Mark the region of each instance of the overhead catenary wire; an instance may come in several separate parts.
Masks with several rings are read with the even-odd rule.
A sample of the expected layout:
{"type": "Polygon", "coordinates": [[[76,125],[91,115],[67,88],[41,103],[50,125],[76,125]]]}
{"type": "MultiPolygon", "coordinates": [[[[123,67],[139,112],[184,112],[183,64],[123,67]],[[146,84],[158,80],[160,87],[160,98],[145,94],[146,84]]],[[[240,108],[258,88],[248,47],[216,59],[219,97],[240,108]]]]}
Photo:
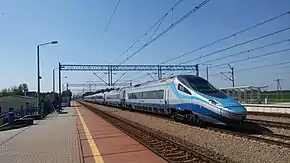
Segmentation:
{"type": "MultiPolygon", "coordinates": [[[[271,59],[269,58],[264,58],[259,60],[253,61],[252,60],[251,64],[260,63],[263,61],[268,61],[271,59]]],[[[213,70],[224,69],[226,67],[228,67],[228,64],[225,63],[221,66],[215,67],[215,69],[213,70]]],[[[243,61],[244,61],[248,61],[252,59],[245,59],[247,60],[242,59],[244,60],[239,62],[237,62],[236,61],[235,66],[238,64],[243,63],[243,61]]],[[[199,70],[203,70],[206,68],[203,68],[199,70]]],[[[255,59],[254,57],[253,59],[255,59]]]]}
{"type": "Polygon", "coordinates": [[[118,0],[118,1],[115,7],[111,16],[110,17],[109,21],[106,26],[105,30],[105,34],[107,32],[108,28],[111,23],[112,19],[115,14],[120,2],[120,0],[118,0]]]}
{"type": "Polygon", "coordinates": [[[253,59],[267,56],[276,54],[288,51],[290,50],[290,48],[286,49],[285,49],[277,51],[266,53],[259,55],[255,56],[251,56],[247,58],[242,59],[229,62],[216,65],[208,67],[211,68],[219,67],[221,66],[230,64],[234,63],[241,62],[253,59]]]}
{"type": "Polygon", "coordinates": [[[290,14],[290,11],[288,11],[286,12],[281,14],[266,20],[256,24],[247,28],[237,32],[224,37],[208,44],[202,46],[191,51],[184,53],[173,58],[165,61],[163,62],[160,63],[163,64],[176,60],[193,53],[203,49],[205,48],[213,45],[228,39],[235,36],[251,30],[255,28],[270,22],[282,17],[286,15],[290,14]]]}
{"type": "Polygon", "coordinates": [[[214,59],[204,62],[198,64],[206,64],[212,62],[218,61],[223,59],[235,56],[246,53],[252,52],[258,50],[265,49],[263,48],[269,47],[280,44],[287,42],[290,42],[290,39],[287,39],[283,40],[272,43],[265,45],[250,49],[240,52],[224,56],[214,59]]]}
{"type": "Polygon", "coordinates": [[[290,64],[290,61],[286,61],[288,62],[284,62],[272,64],[261,66],[254,67],[245,69],[236,70],[235,72],[239,72],[253,70],[263,68],[277,66],[288,64],[290,64]]]}
{"type": "MultiPolygon", "coordinates": [[[[259,69],[271,67],[283,65],[288,64],[290,64],[290,61],[285,61],[287,62],[282,62],[278,63],[270,64],[262,66],[258,66],[250,68],[242,69],[235,70],[235,73],[237,73],[245,71],[249,71],[259,69]]],[[[214,73],[208,76],[213,76],[220,75],[220,73],[214,73]]]]}
{"type": "Polygon", "coordinates": [[[166,13],[162,18],[157,21],[148,31],[138,39],[134,41],[134,43],[130,46],[117,57],[116,60],[117,60],[126,53],[132,48],[140,41],[146,36],[147,36],[147,33],[149,33],[157,24],[162,22],[165,18],[167,15],[166,13]]]}
{"type": "Polygon", "coordinates": [[[196,60],[210,56],[215,54],[229,50],[237,47],[240,46],[253,42],[258,40],[263,39],[270,36],[275,35],[279,33],[284,32],[290,29],[290,27],[286,27],[288,28],[281,29],[277,31],[270,33],[259,37],[253,38],[255,39],[248,40],[238,44],[227,47],[210,53],[194,58],[184,62],[182,62],[178,65],[186,64],[195,60],[196,60]]]}
{"type": "MultiPolygon", "coordinates": [[[[134,45],[137,44],[142,38],[146,36],[148,32],[150,32],[157,25],[158,25],[157,28],[154,30],[153,34],[151,36],[145,45],[142,49],[139,49],[141,51],[142,49],[145,48],[145,46],[146,46],[158,38],[159,37],[167,32],[170,30],[168,28],[162,33],[157,36],[153,38],[154,34],[155,34],[165,18],[171,12],[173,12],[173,9],[182,1],[180,0],[162,17],[147,32],[137,40],[127,49],[123,53],[120,54],[117,59],[120,58],[124,54],[129,51],[134,45]]],[[[183,16],[181,19],[179,19],[180,22],[176,21],[176,22],[172,22],[171,27],[169,27],[169,28],[173,28],[176,25],[181,22],[180,20],[182,20],[182,18],[184,18],[184,17],[186,18],[185,16],[189,17],[188,16],[190,16],[190,15],[188,15],[188,12],[187,15],[183,16]]],[[[143,75],[137,78],[132,79],[135,80],[140,78],[142,78],[148,75],[147,74],[143,75]]],[[[199,9],[201,6],[198,6],[194,8],[199,9]]],[[[121,64],[120,65],[123,64],[124,62],[121,62],[121,64]]],[[[194,11],[191,10],[189,13],[194,11]]],[[[202,3],[202,6],[205,5],[202,3]]],[[[136,51],[134,55],[136,54],[136,51]]],[[[132,57],[132,55],[130,57],[132,57]]],[[[128,57],[127,59],[129,59],[128,57]]]]}
{"type": "Polygon", "coordinates": [[[156,32],[162,23],[164,19],[168,16],[169,13],[173,11],[173,9],[177,7],[182,1],[185,1],[183,0],[179,0],[178,2],[173,5],[173,7],[171,7],[160,19],[159,18],[155,24],[154,22],[154,25],[149,28],[143,35],[133,42],[133,44],[132,44],[117,57],[116,60],[117,60],[126,53],[132,48],[146,36],[147,36],[147,34],[157,26],[157,27],[150,38],[151,40],[153,36],[156,32]]]}
{"type": "MultiPolygon", "coordinates": [[[[216,67],[220,67],[225,66],[227,65],[240,62],[247,61],[254,59],[263,57],[277,54],[288,51],[290,50],[290,48],[286,49],[285,49],[272,52],[266,53],[260,54],[262,55],[253,56],[242,59],[237,60],[228,62],[215,65],[207,67],[210,68],[211,68],[220,69],[216,67]]],[[[198,70],[203,70],[207,68],[202,68],[198,70]]],[[[213,75],[208,75],[211,76],[213,75]]]]}
{"type": "Polygon", "coordinates": [[[187,18],[192,14],[197,11],[211,0],[204,0],[203,2],[196,6],[186,14],[178,20],[176,21],[168,27],[162,32],[158,34],[158,35],[154,37],[149,41],[146,43],[140,48],[132,54],[129,56],[118,65],[120,65],[124,63],[137,54],[146,47],[150,44],[152,43],[169,31],[177,25],[183,21],[187,18]]]}
{"type": "MultiPolygon", "coordinates": [[[[102,34],[100,42],[102,43],[104,35],[107,31],[109,26],[110,26],[110,25],[112,21],[113,16],[114,16],[119,5],[121,0],[118,0],[117,4],[116,4],[112,14],[111,15],[107,24],[106,24],[104,33],[102,34]]],[[[100,50],[100,47],[99,48],[100,50]]]]}
{"type": "MultiPolygon", "coordinates": [[[[245,32],[262,25],[267,23],[284,16],[290,13],[289,11],[285,13],[284,13],[269,19],[254,25],[250,27],[235,33],[227,36],[223,38],[209,44],[203,46],[203,47],[197,49],[195,50],[200,50],[204,48],[212,45],[227,39],[236,36],[238,34],[244,33],[245,32]]],[[[282,43],[287,41],[288,40],[284,40],[279,42],[277,42],[270,44],[255,48],[250,49],[247,51],[248,53],[249,52],[260,49],[275,45],[282,43]]],[[[208,62],[212,62],[218,60],[219,60],[233,56],[241,54],[246,53],[246,52],[246,51],[242,52],[233,54],[230,56],[226,56],[218,58],[218,59],[207,61],[208,64],[208,62]]],[[[181,57],[183,56],[178,56],[179,57],[174,58],[173,60],[169,60],[161,63],[162,64],[172,61],[181,57]]],[[[195,52],[193,51],[189,52],[191,53],[195,52]]],[[[189,54],[187,54],[183,55],[184,56],[189,54]]],[[[249,58],[245,59],[248,60],[249,60],[249,58]]],[[[189,73],[191,72],[186,72],[189,73]]],[[[142,75],[145,76],[147,75],[142,75]]],[[[245,60],[244,58],[243,60],[245,60]]]]}

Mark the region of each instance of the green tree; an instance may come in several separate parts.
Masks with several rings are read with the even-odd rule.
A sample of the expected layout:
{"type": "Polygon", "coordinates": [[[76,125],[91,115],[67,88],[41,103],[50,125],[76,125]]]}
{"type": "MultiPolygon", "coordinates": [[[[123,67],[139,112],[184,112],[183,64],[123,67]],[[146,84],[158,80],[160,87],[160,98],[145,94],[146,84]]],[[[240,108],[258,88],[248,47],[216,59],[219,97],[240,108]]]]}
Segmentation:
{"type": "Polygon", "coordinates": [[[72,97],[72,92],[69,90],[64,91],[62,92],[62,96],[71,97],[72,97]]]}
{"type": "Polygon", "coordinates": [[[22,86],[22,88],[24,92],[28,92],[29,91],[28,86],[26,83],[23,83],[22,86]]]}
{"type": "Polygon", "coordinates": [[[27,84],[23,83],[23,84],[18,85],[20,86],[13,86],[9,88],[3,89],[2,90],[0,93],[0,96],[4,96],[15,95],[22,95],[22,96],[26,94],[24,93],[28,91],[28,87],[27,84]]]}
{"type": "Polygon", "coordinates": [[[5,88],[6,89],[2,89],[1,93],[0,91],[0,96],[5,96],[9,95],[9,89],[5,88]]]}

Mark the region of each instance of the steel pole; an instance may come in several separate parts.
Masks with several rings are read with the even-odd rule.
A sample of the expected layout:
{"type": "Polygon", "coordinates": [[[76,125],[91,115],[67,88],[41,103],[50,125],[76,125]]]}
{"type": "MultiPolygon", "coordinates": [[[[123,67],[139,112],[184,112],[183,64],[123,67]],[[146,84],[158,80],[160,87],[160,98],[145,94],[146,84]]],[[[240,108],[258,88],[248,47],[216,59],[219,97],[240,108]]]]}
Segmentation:
{"type": "Polygon", "coordinates": [[[110,66],[108,66],[108,86],[110,86],[110,66]]]}
{"type": "Polygon", "coordinates": [[[62,101],[61,88],[61,65],[59,62],[59,107],[61,110],[62,106],[61,105],[62,101]]]}
{"type": "Polygon", "coordinates": [[[199,68],[198,64],[195,65],[196,71],[196,76],[199,76],[199,68]]]}
{"type": "Polygon", "coordinates": [[[234,67],[231,68],[232,72],[232,83],[233,87],[235,87],[235,83],[234,74],[234,67]]]}
{"type": "Polygon", "coordinates": [[[206,66],[206,69],[207,81],[209,81],[209,77],[208,66],[206,66]]]}
{"type": "Polygon", "coordinates": [[[113,86],[113,73],[112,66],[110,66],[110,86],[113,86]]]}
{"type": "Polygon", "coordinates": [[[53,69],[53,101],[55,101],[55,69],[53,69]]]}
{"type": "Polygon", "coordinates": [[[39,104],[40,96],[40,73],[39,58],[39,46],[37,46],[37,86],[38,84],[37,89],[37,105],[36,112],[37,114],[40,106],[39,104]]]}
{"type": "Polygon", "coordinates": [[[37,103],[36,114],[39,110],[40,106],[40,78],[41,80],[40,73],[40,68],[39,63],[40,65],[39,60],[39,50],[40,46],[51,44],[55,44],[59,42],[56,41],[51,41],[53,42],[49,42],[37,45],[37,103]]]}

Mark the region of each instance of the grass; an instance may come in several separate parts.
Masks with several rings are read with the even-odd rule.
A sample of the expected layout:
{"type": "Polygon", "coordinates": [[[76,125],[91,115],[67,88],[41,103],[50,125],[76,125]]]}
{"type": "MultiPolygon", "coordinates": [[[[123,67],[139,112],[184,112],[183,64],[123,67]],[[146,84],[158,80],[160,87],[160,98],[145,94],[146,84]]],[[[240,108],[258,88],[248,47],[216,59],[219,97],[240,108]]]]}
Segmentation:
{"type": "Polygon", "coordinates": [[[5,123],[4,120],[1,119],[0,122],[0,126],[4,124],[5,123]]]}
{"type": "Polygon", "coordinates": [[[277,91],[261,92],[261,96],[263,100],[264,99],[267,97],[269,102],[290,102],[290,91],[286,90],[288,91],[280,91],[278,95],[279,95],[277,100],[277,91]]]}
{"type": "MultiPolygon", "coordinates": [[[[286,102],[290,102],[290,90],[282,90],[284,91],[280,91],[278,95],[279,95],[277,100],[277,91],[265,91],[261,92],[261,99],[262,103],[264,103],[266,98],[268,99],[268,103],[277,103],[286,102]]],[[[247,97],[240,99],[237,97],[235,96],[238,96],[237,93],[231,95],[235,98],[235,99],[242,102],[243,103],[258,103],[258,99],[257,92],[254,93],[252,97],[252,102],[249,101],[251,101],[250,96],[250,92],[246,91],[248,92],[245,92],[247,97]]],[[[245,94],[241,94],[241,95],[243,98],[245,94]]]]}

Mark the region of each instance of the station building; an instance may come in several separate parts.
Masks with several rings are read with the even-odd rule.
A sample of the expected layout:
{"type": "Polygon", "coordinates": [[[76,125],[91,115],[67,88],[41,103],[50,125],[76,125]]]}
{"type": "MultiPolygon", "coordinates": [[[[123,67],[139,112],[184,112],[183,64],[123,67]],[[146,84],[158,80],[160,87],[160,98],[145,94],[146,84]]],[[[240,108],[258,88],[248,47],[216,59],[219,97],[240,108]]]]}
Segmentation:
{"type": "Polygon", "coordinates": [[[14,95],[12,96],[4,96],[0,97],[0,115],[1,115],[10,111],[10,110],[27,109],[35,109],[37,105],[36,106],[37,101],[35,97],[23,96],[14,95]]]}

